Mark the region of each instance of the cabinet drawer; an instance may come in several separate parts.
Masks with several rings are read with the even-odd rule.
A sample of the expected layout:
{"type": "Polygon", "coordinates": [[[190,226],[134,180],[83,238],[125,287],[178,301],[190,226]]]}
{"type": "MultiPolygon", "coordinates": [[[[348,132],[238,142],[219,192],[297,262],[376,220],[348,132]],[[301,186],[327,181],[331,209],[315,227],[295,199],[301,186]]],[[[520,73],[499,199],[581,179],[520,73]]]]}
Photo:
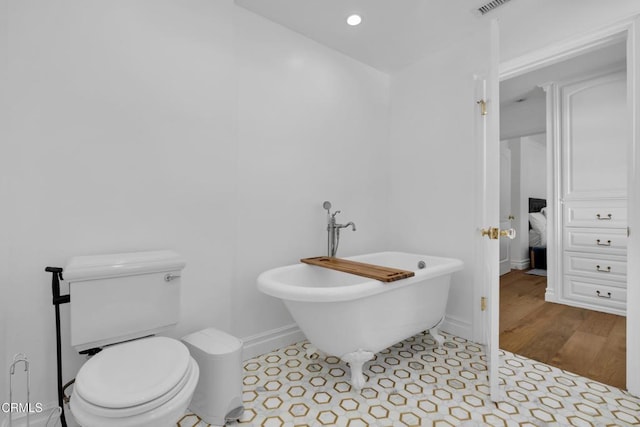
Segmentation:
{"type": "Polygon", "coordinates": [[[565,276],[565,289],[566,291],[565,298],[578,301],[596,306],[601,306],[614,308],[622,310],[626,310],[626,288],[622,288],[611,285],[604,281],[594,280],[586,278],[569,276],[565,276]]]}
{"type": "Polygon", "coordinates": [[[610,281],[624,282],[626,285],[627,263],[625,257],[594,254],[586,254],[565,252],[564,257],[564,266],[565,274],[574,275],[586,276],[603,280],[610,281]]]}
{"type": "Polygon", "coordinates": [[[627,224],[627,205],[625,200],[613,200],[609,201],[581,201],[565,202],[564,211],[564,225],[571,227],[587,227],[610,228],[626,228],[627,224]]]}
{"type": "Polygon", "coordinates": [[[571,228],[565,227],[565,250],[607,254],[626,255],[627,245],[627,233],[626,229],[588,228],[571,228]]]}

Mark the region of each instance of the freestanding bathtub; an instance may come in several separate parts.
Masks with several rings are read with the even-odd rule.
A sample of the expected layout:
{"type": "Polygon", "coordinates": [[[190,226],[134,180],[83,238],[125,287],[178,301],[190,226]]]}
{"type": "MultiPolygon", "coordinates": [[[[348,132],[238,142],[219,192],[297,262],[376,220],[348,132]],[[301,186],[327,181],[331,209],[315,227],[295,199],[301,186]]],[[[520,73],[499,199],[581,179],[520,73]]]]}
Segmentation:
{"type": "Polygon", "coordinates": [[[446,309],[451,274],[463,268],[462,260],[398,252],[382,252],[345,258],[355,261],[414,271],[414,277],[388,283],[308,264],[296,264],[269,270],[261,274],[257,280],[259,290],[266,294],[282,299],[296,322],[313,346],[325,353],[339,357],[350,365],[352,386],[356,389],[361,389],[365,382],[362,370],[364,363],[373,358],[374,354],[396,343],[427,329],[440,346],[443,340],[438,331],[446,309]]]}

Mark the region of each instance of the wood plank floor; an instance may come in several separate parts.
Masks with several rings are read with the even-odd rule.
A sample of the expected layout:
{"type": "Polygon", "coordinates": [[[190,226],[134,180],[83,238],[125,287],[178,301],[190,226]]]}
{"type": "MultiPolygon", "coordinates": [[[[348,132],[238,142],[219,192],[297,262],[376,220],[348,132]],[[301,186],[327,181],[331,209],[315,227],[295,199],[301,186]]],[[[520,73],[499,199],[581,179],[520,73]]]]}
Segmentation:
{"type": "Polygon", "coordinates": [[[525,274],[524,271],[513,270],[500,278],[500,348],[622,389],[626,389],[626,317],[588,310],[544,301],[544,295],[546,288],[546,277],[525,274]]]}

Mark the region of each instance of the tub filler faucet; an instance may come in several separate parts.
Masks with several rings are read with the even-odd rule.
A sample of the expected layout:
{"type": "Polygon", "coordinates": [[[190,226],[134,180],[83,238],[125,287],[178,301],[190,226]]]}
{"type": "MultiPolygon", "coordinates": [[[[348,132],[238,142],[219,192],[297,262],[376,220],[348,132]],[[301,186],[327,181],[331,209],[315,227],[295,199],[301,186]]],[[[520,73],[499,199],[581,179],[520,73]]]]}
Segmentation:
{"type": "Polygon", "coordinates": [[[344,228],[351,227],[352,231],[356,231],[355,223],[349,222],[346,224],[337,224],[335,218],[337,214],[342,212],[338,210],[333,213],[330,210],[332,206],[328,200],[323,203],[323,207],[327,212],[327,236],[328,240],[327,245],[327,252],[329,257],[335,257],[337,252],[340,236],[340,229],[344,228]]]}

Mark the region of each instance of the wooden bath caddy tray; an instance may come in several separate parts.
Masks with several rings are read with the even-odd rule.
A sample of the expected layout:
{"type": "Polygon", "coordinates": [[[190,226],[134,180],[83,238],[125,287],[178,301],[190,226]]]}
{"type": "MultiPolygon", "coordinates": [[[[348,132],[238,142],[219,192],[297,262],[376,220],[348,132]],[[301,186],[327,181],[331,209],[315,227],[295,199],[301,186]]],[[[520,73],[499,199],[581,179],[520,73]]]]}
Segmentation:
{"type": "Polygon", "coordinates": [[[399,280],[414,276],[414,272],[364,263],[331,257],[323,256],[321,257],[306,258],[299,260],[304,263],[323,267],[339,271],[353,274],[385,282],[390,282],[399,280]]]}

